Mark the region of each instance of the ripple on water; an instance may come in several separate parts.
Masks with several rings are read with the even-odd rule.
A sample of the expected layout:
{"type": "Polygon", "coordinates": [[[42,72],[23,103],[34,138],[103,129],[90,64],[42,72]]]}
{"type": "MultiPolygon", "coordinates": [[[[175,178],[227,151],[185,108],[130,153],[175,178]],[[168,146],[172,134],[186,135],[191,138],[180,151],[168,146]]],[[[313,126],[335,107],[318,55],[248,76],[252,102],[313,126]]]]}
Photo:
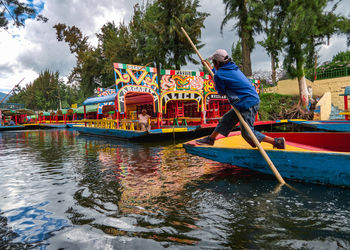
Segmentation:
{"type": "Polygon", "coordinates": [[[51,237],[53,233],[71,225],[67,220],[58,218],[54,218],[52,213],[45,210],[45,206],[50,202],[44,202],[39,204],[29,206],[21,207],[14,209],[2,212],[0,216],[7,218],[7,224],[17,236],[13,241],[14,243],[18,242],[23,243],[34,243],[41,242],[51,237]]]}

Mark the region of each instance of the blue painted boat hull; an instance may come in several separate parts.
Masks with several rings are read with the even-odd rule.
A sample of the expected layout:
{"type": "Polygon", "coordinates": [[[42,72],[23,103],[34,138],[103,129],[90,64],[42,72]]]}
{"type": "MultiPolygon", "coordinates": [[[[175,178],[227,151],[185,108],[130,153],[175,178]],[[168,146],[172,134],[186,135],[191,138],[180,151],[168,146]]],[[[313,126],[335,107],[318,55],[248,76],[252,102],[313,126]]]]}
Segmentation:
{"type": "Polygon", "coordinates": [[[98,128],[79,126],[70,125],[68,126],[82,134],[92,135],[99,136],[114,138],[132,140],[146,141],[157,140],[173,140],[174,138],[179,139],[188,139],[197,137],[209,134],[214,128],[200,128],[196,126],[192,126],[185,127],[186,131],[179,131],[171,132],[171,129],[153,129],[148,132],[146,131],[136,131],[117,129],[112,129],[98,128]],[[167,130],[167,132],[164,131],[167,130]]]}
{"type": "Polygon", "coordinates": [[[57,128],[55,129],[60,128],[67,128],[67,125],[65,124],[39,124],[40,127],[45,128],[57,128]]]}
{"type": "MultiPolygon", "coordinates": [[[[330,152],[294,152],[279,150],[266,150],[267,153],[283,178],[287,178],[310,183],[325,184],[350,187],[350,153],[330,152]]],[[[225,148],[208,147],[194,146],[190,144],[183,144],[188,153],[224,163],[228,163],[237,166],[250,169],[256,171],[267,174],[273,174],[268,165],[257,149],[247,149],[225,148]]]]}
{"type": "Polygon", "coordinates": [[[147,131],[133,131],[117,129],[112,129],[96,128],[77,126],[73,126],[73,129],[83,134],[89,134],[101,136],[115,137],[119,138],[130,139],[135,137],[139,137],[147,134],[147,131]]]}
{"type": "Polygon", "coordinates": [[[327,120],[319,121],[295,121],[291,120],[291,122],[305,127],[313,128],[317,130],[331,131],[338,132],[350,132],[350,121],[337,121],[333,120],[325,121],[327,120]]]}
{"type": "Polygon", "coordinates": [[[0,131],[5,131],[18,130],[25,129],[25,126],[19,125],[15,125],[11,126],[0,126],[0,131]]]}

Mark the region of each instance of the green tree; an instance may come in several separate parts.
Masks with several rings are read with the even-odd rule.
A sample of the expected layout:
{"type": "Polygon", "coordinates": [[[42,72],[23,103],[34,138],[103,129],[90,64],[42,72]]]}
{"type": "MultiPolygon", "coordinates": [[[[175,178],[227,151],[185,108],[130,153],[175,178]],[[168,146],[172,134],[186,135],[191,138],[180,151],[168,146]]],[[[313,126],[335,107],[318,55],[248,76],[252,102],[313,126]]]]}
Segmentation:
{"type": "Polygon", "coordinates": [[[200,43],[201,30],[204,26],[204,21],[208,14],[203,12],[198,12],[199,4],[199,0],[180,0],[176,1],[170,0],[158,0],[147,6],[146,13],[144,19],[144,25],[146,33],[146,38],[145,45],[147,58],[155,63],[157,67],[180,69],[181,65],[186,65],[188,60],[198,65],[198,61],[191,56],[195,53],[182,32],[181,27],[185,29],[191,37],[194,44],[199,48],[203,47],[204,45],[200,43]]]}
{"type": "MultiPolygon", "coordinates": [[[[337,77],[345,76],[343,77],[350,75],[350,51],[346,51],[344,52],[340,52],[334,56],[333,57],[331,61],[323,63],[322,65],[318,66],[316,70],[318,79],[327,78],[332,75],[334,74],[331,74],[336,72],[337,77]]],[[[309,76],[311,75],[309,72],[309,76]]],[[[313,73],[315,72],[310,72],[313,73]]]]}
{"type": "Polygon", "coordinates": [[[192,48],[179,28],[184,27],[191,36],[195,44],[200,48],[203,46],[199,41],[204,21],[208,14],[206,13],[198,12],[199,4],[199,0],[181,0],[177,1],[167,0],[156,0],[158,1],[148,2],[144,5],[135,4],[134,9],[134,14],[131,20],[128,24],[121,23],[117,26],[114,22],[109,22],[105,24],[97,35],[99,43],[96,49],[88,44],[88,38],[75,26],[70,27],[60,23],[55,25],[56,33],[58,41],[65,41],[69,45],[71,52],[77,57],[77,63],[69,77],[69,83],[77,82],[85,97],[91,96],[97,87],[108,87],[114,84],[113,62],[117,62],[131,64],[148,65],[151,63],[158,68],[175,68],[179,69],[182,65],[186,65],[187,61],[198,63],[192,56],[194,52],[192,48]]]}
{"type": "Polygon", "coordinates": [[[142,60],[138,56],[138,48],[136,47],[134,39],[129,27],[122,23],[117,27],[114,22],[109,22],[104,25],[101,29],[101,33],[98,34],[99,44],[98,49],[100,58],[101,68],[101,77],[102,87],[107,87],[112,86],[114,82],[113,63],[117,62],[121,63],[134,64],[143,64],[142,60]]]}
{"type": "Polygon", "coordinates": [[[225,16],[223,20],[220,28],[222,32],[225,25],[232,19],[237,20],[233,28],[236,29],[241,41],[242,49],[242,55],[243,73],[247,76],[252,76],[251,57],[251,53],[254,48],[255,44],[253,36],[261,31],[261,24],[260,20],[264,14],[262,11],[262,5],[260,1],[248,0],[222,0],[225,5],[225,16]]]}
{"type": "Polygon", "coordinates": [[[55,27],[58,40],[67,42],[71,51],[77,57],[77,63],[69,77],[69,82],[78,82],[81,90],[83,92],[83,96],[87,97],[94,94],[94,90],[98,87],[110,87],[114,82],[113,62],[117,62],[131,64],[145,64],[143,53],[145,45],[140,42],[146,40],[140,38],[145,37],[145,32],[143,26],[144,9],[137,4],[134,8],[134,15],[130,23],[127,25],[122,22],[118,26],[113,22],[108,22],[103,25],[97,36],[99,42],[97,48],[91,47],[88,43],[88,37],[83,35],[81,31],[75,26],[69,27],[64,24],[56,24],[55,27]]]}
{"type": "Polygon", "coordinates": [[[32,4],[20,2],[19,0],[0,0],[0,6],[3,6],[3,10],[0,14],[0,27],[7,29],[8,27],[11,23],[16,26],[18,27],[26,25],[25,24],[25,20],[29,18],[34,19],[34,18],[39,21],[47,22],[47,18],[37,13],[32,4]]]}
{"type": "Polygon", "coordinates": [[[64,95],[63,83],[59,78],[59,73],[57,72],[53,73],[48,70],[43,71],[45,72],[40,73],[38,78],[37,78],[31,83],[27,84],[25,88],[17,88],[14,95],[10,99],[10,101],[18,103],[23,103],[27,108],[35,110],[54,110],[60,108],[61,97],[65,96],[64,95]]]}
{"type": "Polygon", "coordinates": [[[337,62],[337,61],[341,62],[345,62],[349,63],[350,61],[350,51],[343,51],[345,52],[340,52],[337,54],[332,58],[332,62],[337,62]]]}
{"type": "Polygon", "coordinates": [[[325,10],[332,1],[330,0],[310,0],[306,1],[302,0],[288,0],[284,1],[280,1],[279,7],[281,12],[287,13],[284,19],[282,28],[285,42],[284,47],[285,54],[284,65],[289,74],[293,77],[297,77],[299,85],[300,98],[300,102],[303,107],[308,106],[308,93],[305,78],[305,67],[307,60],[310,55],[310,51],[313,51],[317,45],[325,43],[333,33],[341,32],[339,26],[343,18],[334,13],[338,2],[332,7],[330,11],[325,10]]]}
{"type": "Polygon", "coordinates": [[[285,16],[285,12],[280,10],[278,4],[278,0],[263,0],[263,7],[265,14],[262,18],[262,31],[267,37],[263,40],[258,42],[266,51],[270,57],[271,61],[271,72],[272,70],[271,76],[272,82],[275,83],[277,78],[276,74],[276,70],[279,64],[279,57],[278,57],[282,50],[283,46],[282,24],[281,20],[284,20],[285,16]]]}

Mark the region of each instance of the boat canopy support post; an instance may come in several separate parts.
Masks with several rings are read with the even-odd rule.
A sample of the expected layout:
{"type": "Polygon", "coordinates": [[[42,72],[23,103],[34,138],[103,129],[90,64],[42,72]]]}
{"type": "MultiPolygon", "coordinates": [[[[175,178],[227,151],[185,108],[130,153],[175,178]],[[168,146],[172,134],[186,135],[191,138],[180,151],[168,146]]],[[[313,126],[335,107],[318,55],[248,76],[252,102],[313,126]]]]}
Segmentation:
{"type": "MultiPolygon", "coordinates": [[[[348,108],[348,96],[344,94],[344,109],[346,112],[349,111],[348,108]]],[[[345,115],[345,120],[349,120],[349,115],[345,115]]]]}
{"type": "MultiPolygon", "coordinates": [[[[86,112],[86,105],[84,105],[84,120],[86,120],[87,117],[86,112]]],[[[87,124],[85,121],[85,128],[87,125],[87,124]]]]}
{"type": "Polygon", "coordinates": [[[162,114],[161,112],[157,112],[157,129],[160,129],[161,126],[162,114]]]}

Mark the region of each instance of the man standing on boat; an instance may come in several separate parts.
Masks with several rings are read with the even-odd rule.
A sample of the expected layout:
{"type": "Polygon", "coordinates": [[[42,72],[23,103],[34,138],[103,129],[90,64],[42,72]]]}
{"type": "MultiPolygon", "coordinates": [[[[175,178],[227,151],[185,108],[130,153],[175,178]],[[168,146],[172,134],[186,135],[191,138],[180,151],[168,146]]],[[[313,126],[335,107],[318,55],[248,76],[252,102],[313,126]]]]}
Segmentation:
{"type": "MultiPolygon", "coordinates": [[[[219,94],[226,96],[231,105],[235,107],[241,114],[244,120],[245,120],[252,130],[259,142],[267,142],[271,144],[276,148],[281,149],[285,149],[285,138],[274,138],[266,136],[254,129],[254,121],[259,108],[260,98],[252,84],[231,59],[225,49],[219,49],[208,58],[213,61],[214,69],[213,67],[215,88],[219,94]]],[[[214,145],[216,137],[220,134],[227,137],[239,120],[234,110],[232,108],[221,118],[217,126],[211,135],[202,139],[196,140],[197,143],[202,144],[214,145]]],[[[252,147],[256,146],[243,126],[240,126],[242,136],[252,147]]],[[[209,62],[204,60],[201,64],[208,64],[209,67],[212,68],[209,62]]]]}
{"type": "Polygon", "coordinates": [[[141,127],[142,132],[143,131],[150,130],[149,120],[150,116],[147,114],[147,110],[146,109],[142,109],[141,115],[140,113],[138,116],[139,123],[141,127]]]}

